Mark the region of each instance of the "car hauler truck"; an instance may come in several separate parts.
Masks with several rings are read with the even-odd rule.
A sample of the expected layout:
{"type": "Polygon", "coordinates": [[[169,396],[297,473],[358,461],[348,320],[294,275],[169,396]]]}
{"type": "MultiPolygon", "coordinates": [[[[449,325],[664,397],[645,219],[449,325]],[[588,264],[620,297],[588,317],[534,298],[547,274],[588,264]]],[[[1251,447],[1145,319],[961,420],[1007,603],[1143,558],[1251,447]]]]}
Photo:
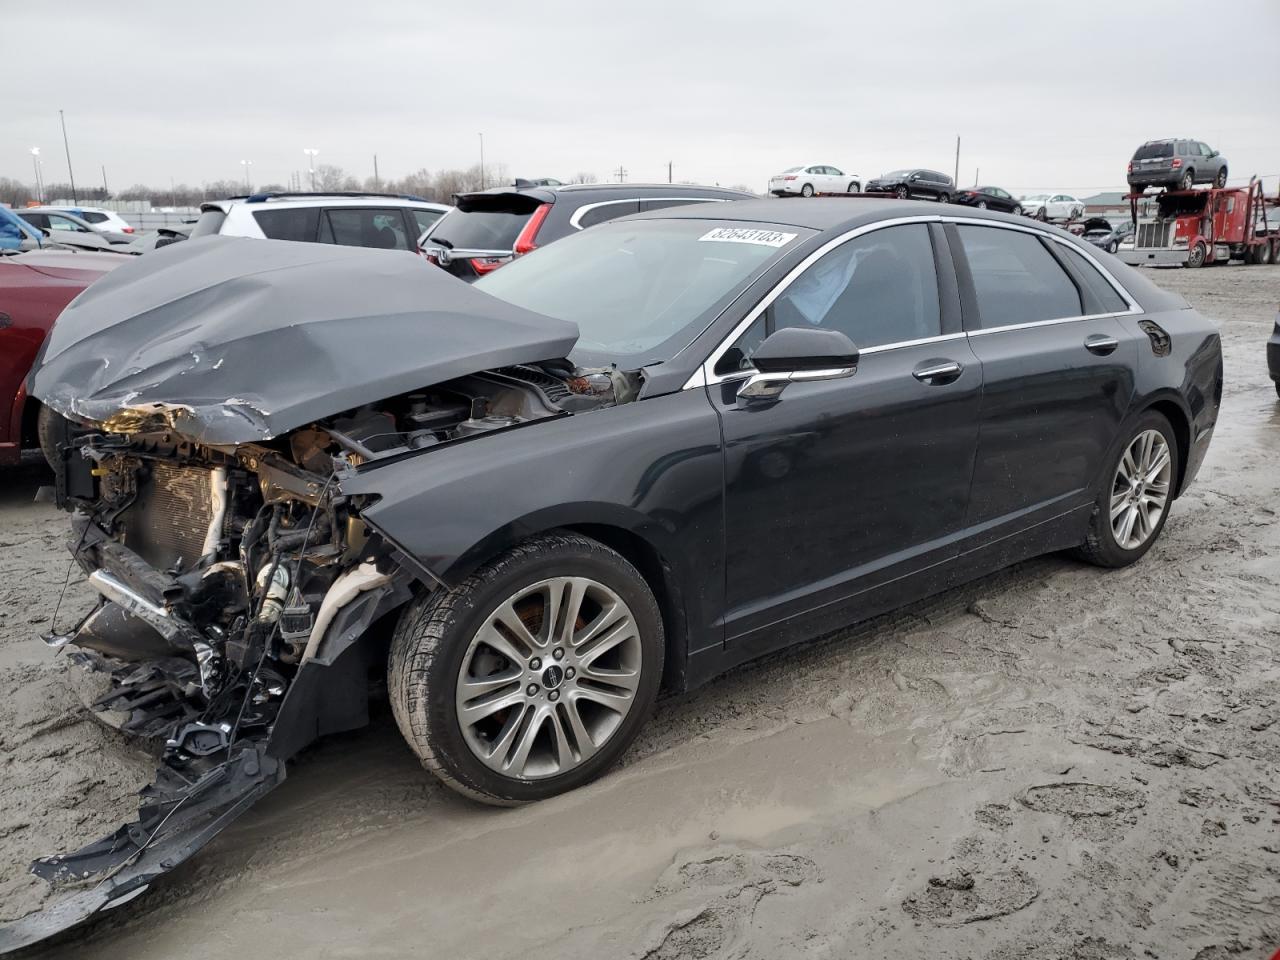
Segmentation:
{"type": "Polygon", "coordinates": [[[1269,198],[1264,195],[1261,182],[1254,177],[1247,186],[1185,190],[1168,190],[1155,195],[1130,194],[1129,198],[1135,229],[1133,236],[1120,245],[1117,256],[1130,265],[1179,265],[1198,267],[1235,260],[1255,264],[1280,263],[1280,198],[1269,198]],[[1139,216],[1138,206],[1143,200],[1149,213],[1139,216]]]}

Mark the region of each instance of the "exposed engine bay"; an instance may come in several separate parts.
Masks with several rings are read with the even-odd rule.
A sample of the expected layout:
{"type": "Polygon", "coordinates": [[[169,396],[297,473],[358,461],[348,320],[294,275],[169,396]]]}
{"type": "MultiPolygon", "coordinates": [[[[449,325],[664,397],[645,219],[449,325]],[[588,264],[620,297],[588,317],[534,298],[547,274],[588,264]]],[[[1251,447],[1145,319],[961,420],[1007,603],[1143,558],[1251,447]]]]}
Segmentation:
{"type": "Polygon", "coordinates": [[[0,932],[0,950],[23,945],[140,893],[150,881],[191,855],[259,797],[284,780],[284,761],[319,736],[365,725],[370,677],[383,668],[385,649],[374,640],[363,642],[371,626],[435,582],[361,517],[368,496],[344,496],[343,479],[390,461],[542,420],[629,402],[638,394],[640,374],[576,368],[566,360],[483,371],[341,413],[271,439],[230,446],[197,442],[178,432],[164,407],[131,407],[104,423],[68,432],[57,479],[59,503],[74,513],[69,547],[101,600],[72,632],[45,637],[48,644],[67,648],[74,662],[109,677],[109,689],[90,706],[128,734],[162,742],[162,765],[137,821],[76,853],[38,860],[31,869],[55,885],[80,888],[54,918],[46,910],[0,932]]]}

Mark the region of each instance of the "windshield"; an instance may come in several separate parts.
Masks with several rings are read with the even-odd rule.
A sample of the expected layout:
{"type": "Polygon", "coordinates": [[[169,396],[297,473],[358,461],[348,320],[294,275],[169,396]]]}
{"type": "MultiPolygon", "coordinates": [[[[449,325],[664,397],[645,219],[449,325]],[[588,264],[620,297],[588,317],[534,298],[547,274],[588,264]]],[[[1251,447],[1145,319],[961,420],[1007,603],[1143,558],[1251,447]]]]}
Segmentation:
{"type": "Polygon", "coordinates": [[[695,338],[725,305],[774,261],[814,232],[800,227],[707,220],[640,220],[609,223],[560,240],[479,279],[475,287],[518,306],[578,324],[581,335],[572,358],[586,366],[615,363],[632,367],[669,359],[695,338]]]}

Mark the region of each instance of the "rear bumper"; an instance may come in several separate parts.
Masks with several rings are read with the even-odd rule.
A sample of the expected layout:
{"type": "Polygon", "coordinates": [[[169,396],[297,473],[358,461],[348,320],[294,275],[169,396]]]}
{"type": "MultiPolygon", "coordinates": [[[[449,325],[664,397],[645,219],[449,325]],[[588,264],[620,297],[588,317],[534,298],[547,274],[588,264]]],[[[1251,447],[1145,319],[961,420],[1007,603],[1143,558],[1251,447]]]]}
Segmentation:
{"type": "Polygon", "coordinates": [[[1132,266],[1148,265],[1161,266],[1184,265],[1188,260],[1188,250],[1178,250],[1143,248],[1131,249],[1121,248],[1116,255],[1124,262],[1132,266]]]}
{"type": "Polygon", "coordinates": [[[1128,184],[1132,187],[1161,186],[1178,182],[1180,171],[1165,169],[1129,174],[1127,178],[1128,184]]]}

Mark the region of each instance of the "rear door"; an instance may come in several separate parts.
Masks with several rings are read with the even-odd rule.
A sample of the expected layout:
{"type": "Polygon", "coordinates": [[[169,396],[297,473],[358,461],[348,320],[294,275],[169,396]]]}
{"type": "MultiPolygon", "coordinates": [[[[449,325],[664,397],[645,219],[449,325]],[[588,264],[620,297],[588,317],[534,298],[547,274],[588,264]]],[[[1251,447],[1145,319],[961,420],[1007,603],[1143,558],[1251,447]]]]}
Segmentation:
{"type": "Polygon", "coordinates": [[[956,553],[955,540],[964,520],[977,433],[981,375],[959,326],[958,305],[948,263],[940,230],[922,222],[874,229],[849,239],[814,262],[760,311],[715,360],[707,392],[721,417],[726,475],[725,524],[727,577],[726,641],[758,654],[848,619],[851,607],[865,613],[890,594],[909,589],[904,580],[944,562],[956,553]],[[740,405],[735,396],[751,370],[750,354],[768,334],[783,326],[808,326],[845,331],[862,351],[856,374],[845,379],[791,383],[771,406],[740,405]],[[939,265],[946,270],[940,294],[939,265]]]}
{"type": "Polygon", "coordinates": [[[1009,535],[1089,504],[1105,460],[1133,396],[1138,343],[1118,318],[1130,312],[1130,304],[1074,244],[1025,227],[963,224],[946,227],[957,265],[970,344],[984,371],[981,422],[967,526],[987,540],[1009,535]]]}

